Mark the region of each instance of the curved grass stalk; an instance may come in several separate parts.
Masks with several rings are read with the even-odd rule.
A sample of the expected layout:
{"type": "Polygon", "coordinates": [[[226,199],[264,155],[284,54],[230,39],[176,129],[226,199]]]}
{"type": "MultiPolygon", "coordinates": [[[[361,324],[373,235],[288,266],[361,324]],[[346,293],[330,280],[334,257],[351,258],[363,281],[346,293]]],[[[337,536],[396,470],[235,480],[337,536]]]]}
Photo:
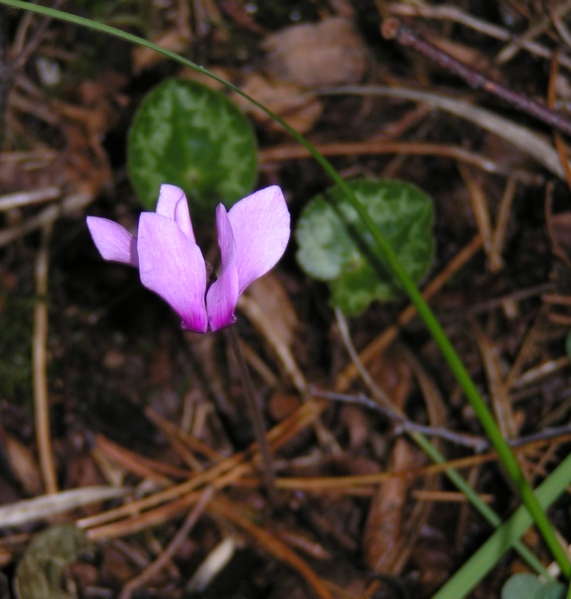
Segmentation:
{"type": "MultiPolygon", "coordinates": [[[[431,599],[461,599],[469,593],[490,571],[514,542],[522,536],[532,523],[530,515],[521,505],[508,520],[498,528],[488,539],[457,571],[431,599]]],[[[547,479],[536,489],[535,494],[541,506],[544,510],[548,509],[563,492],[571,479],[571,455],[568,455],[555,469],[547,479]]]]}
{"type": "Polygon", "coordinates": [[[515,457],[499,430],[490,411],[483,400],[470,376],[439,323],[413,281],[400,262],[392,248],[378,229],[365,208],[328,160],[308,141],[278,116],[234,85],[195,63],[171,51],[162,48],[142,38],[107,25],[61,11],[33,4],[20,0],[0,0],[0,4],[22,9],[93,30],[148,48],[206,75],[239,94],[267,114],[308,150],[312,156],[343,191],[367,229],[389,268],[417,310],[468,399],[507,473],[519,492],[523,502],[556,561],[567,578],[571,578],[571,563],[545,513],[534,494],[531,486],[524,477],[515,457]]]}

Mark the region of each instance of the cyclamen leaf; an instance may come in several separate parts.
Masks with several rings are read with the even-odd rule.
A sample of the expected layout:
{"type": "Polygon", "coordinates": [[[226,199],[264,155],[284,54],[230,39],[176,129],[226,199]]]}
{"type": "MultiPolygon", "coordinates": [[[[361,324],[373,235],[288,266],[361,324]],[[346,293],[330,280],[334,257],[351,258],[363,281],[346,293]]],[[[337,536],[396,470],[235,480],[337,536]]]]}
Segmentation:
{"type": "MultiPolygon", "coordinates": [[[[296,257],[303,270],[312,277],[329,283],[332,293],[332,303],[348,315],[357,315],[364,311],[373,300],[390,301],[401,295],[398,284],[393,278],[357,214],[338,187],[334,187],[313,199],[304,209],[296,227],[295,234],[299,247],[296,257]]],[[[365,179],[352,181],[348,183],[397,254],[404,267],[415,282],[419,283],[429,270],[433,257],[435,244],[432,233],[433,210],[431,199],[414,185],[398,181],[365,179]]]]}
{"type": "Polygon", "coordinates": [[[507,580],[502,589],[501,594],[501,599],[564,599],[566,595],[566,588],[562,584],[555,582],[543,583],[536,575],[529,573],[520,573],[512,576],[507,580]]]}
{"type": "Polygon", "coordinates": [[[194,209],[212,216],[217,203],[223,202],[228,208],[252,190],[257,176],[257,146],[252,128],[248,120],[225,95],[196,82],[188,80],[171,79],[154,88],[144,99],[135,117],[129,133],[127,153],[128,170],[134,187],[142,204],[148,209],[154,210],[160,185],[166,181],[183,189],[194,209]]]}

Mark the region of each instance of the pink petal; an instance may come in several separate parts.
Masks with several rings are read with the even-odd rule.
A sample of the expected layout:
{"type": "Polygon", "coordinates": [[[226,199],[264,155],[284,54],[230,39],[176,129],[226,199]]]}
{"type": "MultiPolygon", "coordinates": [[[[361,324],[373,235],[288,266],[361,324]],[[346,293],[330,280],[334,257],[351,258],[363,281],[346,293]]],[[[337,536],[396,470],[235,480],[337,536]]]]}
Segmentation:
{"type": "Polygon", "coordinates": [[[155,213],[142,213],[139,221],[138,240],[138,248],[141,283],[165,300],[182,319],[182,328],[205,334],[207,330],[207,316],[205,307],[206,275],[206,266],[200,249],[180,228],[173,220],[155,213]]]}
{"type": "Polygon", "coordinates": [[[256,192],[238,202],[230,210],[228,214],[236,245],[236,264],[239,280],[239,295],[254,280],[269,271],[283,255],[290,237],[290,217],[286,202],[281,189],[277,186],[272,186],[256,192]]]}
{"type": "Polygon", "coordinates": [[[216,222],[218,233],[218,242],[221,254],[221,271],[219,277],[209,288],[206,301],[210,329],[214,331],[234,323],[236,319],[234,313],[239,295],[238,290],[239,283],[236,265],[236,247],[230,222],[225,208],[221,203],[216,209],[216,222]]]}
{"type": "Polygon", "coordinates": [[[126,229],[117,223],[108,219],[97,217],[87,217],[86,221],[93,240],[102,257],[106,260],[124,263],[137,267],[138,266],[137,241],[126,229]]]}
{"type": "Polygon", "coordinates": [[[193,241],[195,241],[189,210],[187,199],[183,190],[176,186],[168,184],[163,184],[160,188],[159,196],[156,209],[156,213],[177,222],[182,231],[193,241]]]}

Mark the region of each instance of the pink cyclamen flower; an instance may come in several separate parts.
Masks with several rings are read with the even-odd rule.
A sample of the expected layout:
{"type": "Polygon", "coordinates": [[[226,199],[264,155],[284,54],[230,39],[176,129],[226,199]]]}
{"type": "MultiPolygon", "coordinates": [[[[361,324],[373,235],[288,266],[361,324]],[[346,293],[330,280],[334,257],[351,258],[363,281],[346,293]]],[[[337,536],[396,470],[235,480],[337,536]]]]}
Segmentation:
{"type": "Polygon", "coordinates": [[[238,298],[249,284],[269,271],[283,255],[290,236],[290,216],[280,187],[272,186],[253,193],[235,204],[229,211],[220,203],[216,210],[216,222],[221,259],[220,276],[207,288],[207,268],[202,253],[195,240],[187,200],[183,190],[173,185],[163,184],[160,189],[156,212],[143,212],[140,216],[137,237],[133,237],[123,226],[104,218],[87,217],[87,225],[101,256],[106,260],[124,263],[138,268],[142,284],[163,298],[182,319],[181,326],[185,329],[201,333],[218,330],[234,323],[236,319],[234,314],[238,298]]]}

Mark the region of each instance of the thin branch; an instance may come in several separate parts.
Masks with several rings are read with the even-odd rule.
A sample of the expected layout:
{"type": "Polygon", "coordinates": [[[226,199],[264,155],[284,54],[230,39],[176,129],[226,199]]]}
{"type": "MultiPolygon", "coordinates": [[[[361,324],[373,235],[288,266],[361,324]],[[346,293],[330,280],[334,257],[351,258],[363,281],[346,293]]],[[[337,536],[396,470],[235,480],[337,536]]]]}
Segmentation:
{"type": "Polygon", "coordinates": [[[50,430],[48,385],[46,376],[47,366],[48,315],[47,302],[45,297],[48,289],[49,243],[51,232],[51,223],[43,227],[40,248],[36,259],[35,270],[36,290],[37,298],[34,309],[34,325],[32,354],[33,360],[33,379],[36,437],[42,475],[45,491],[49,494],[57,493],[57,481],[53,456],[50,430]]]}
{"type": "MultiPolygon", "coordinates": [[[[388,6],[389,13],[403,17],[418,17],[447,20],[458,23],[473,30],[498,40],[509,42],[513,39],[513,33],[507,29],[477,18],[457,7],[451,5],[429,6],[411,6],[400,3],[393,3],[388,6]]],[[[552,57],[552,50],[536,42],[531,41],[525,37],[518,37],[519,46],[532,54],[548,59],[552,57]]],[[[571,70],[571,57],[564,54],[561,58],[561,64],[571,70]]],[[[507,54],[503,56],[499,56],[495,59],[497,64],[502,64],[512,57],[507,54]]],[[[512,48],[511,44],[504,49],[512,48]]]]}
{"type": "MultiPolygon", "coordinates": [[[[491,446],[487,439],[469,434],[455,432],[441,427],[434,427],[418,424],[397,413],[392,409],[388,409],[364,394],[353,395],[321,390],[311,387],[310,392],[313,397],[357,405],[374,411],[384,416],[395,424],[394,434],[402,434],[415,432],[442,439],[464,447],[469,447],[479,454],[490,450],[491,446]]],[[[558,427],[548,428],[537,433],[508,440],[508,444],[513,448],[523,447],[529,444],[543,443],[563,437],[571,434],[571,423],[558,427]]]]}
{"type": "Polygon", "coordinates": [[[146,568],[137,576],[128,581],[123,587],[118,599],[130,599],[133,593],[144,585],[152,580],[168,563],[185,540],[212,498],[214,494],[214,487],[207,487],[202,493],[199,499],[190,512],[179,530],[174,536],[168,546],[159,556],[155,561],[146,568]]]}
{"type": "Polygon", "coordinates": [[[525,95],[514,91],[493,80],[458,60],[423,38],[413,29],[401,24],[395,19],[387,19],[382,26],[382,35],[387,39],[394,39],[403,45],[410,47],[450,72],[455,74],[466,81],[472,88],[481,89],[505,101],[513,107],[532,116],[550,126],[566,134],[571,136],[571,120],[563,113],[555,111],[525,95]]]}

